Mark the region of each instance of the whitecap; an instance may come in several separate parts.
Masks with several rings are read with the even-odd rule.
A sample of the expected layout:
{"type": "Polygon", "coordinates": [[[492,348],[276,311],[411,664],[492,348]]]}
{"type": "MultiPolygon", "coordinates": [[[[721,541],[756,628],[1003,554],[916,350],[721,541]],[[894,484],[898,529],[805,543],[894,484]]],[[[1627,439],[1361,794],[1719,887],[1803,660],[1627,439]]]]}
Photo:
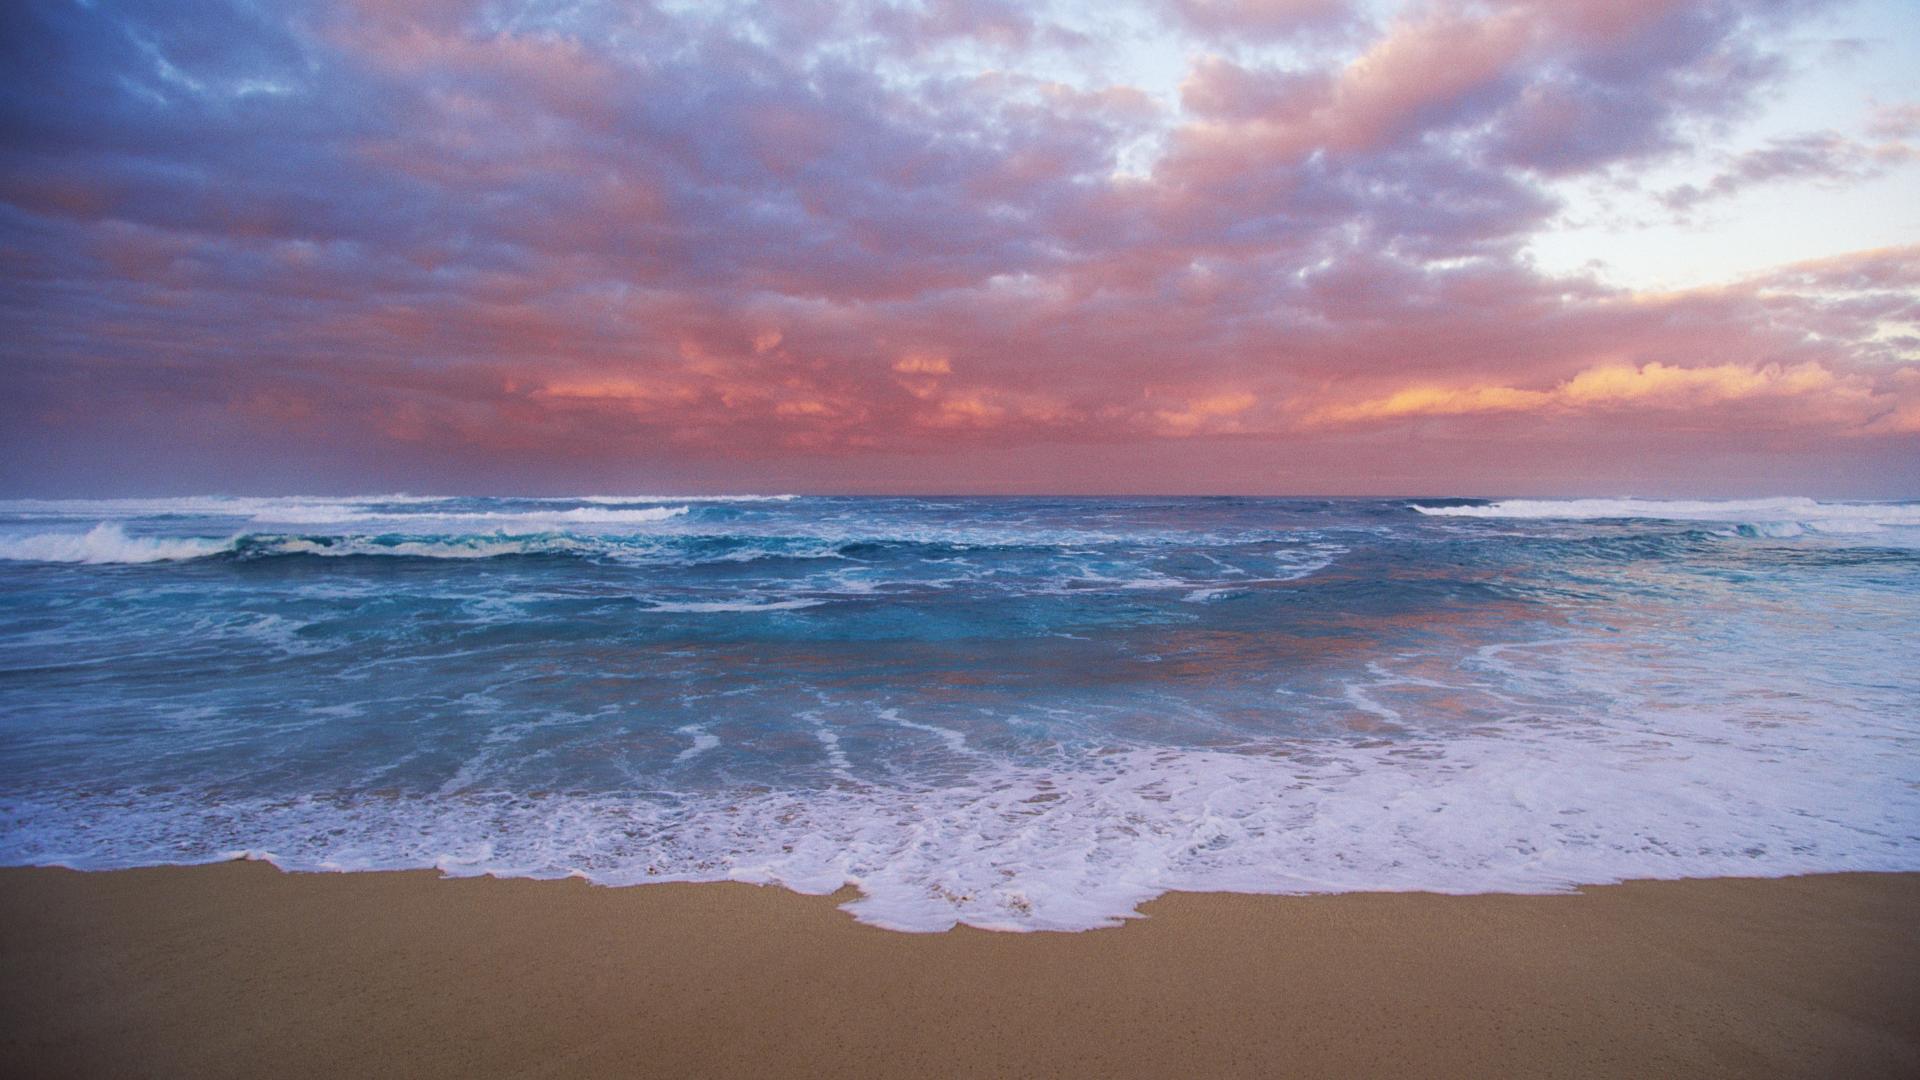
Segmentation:
{"type": "Polygon", "coordinates": [[[233,496],[215,495],[89,499],[26,499],[0,500],[0,514],[27,517],[112,518],[125,519],[174,516],[229,517],[298,523],[305,518],[323,518],[356,508],[379,505],[417,505],[448,501],[448,497],[389,494],[357,496],[233,496]]]}
{"type": "Polygon", "coordinates": [[[117,523],[103,522],[84,533],[44,533],[0,538],[0,560],[98,564],[130,564],[194,559],[233,550],[239,539],[181,538],[129,536],[117,523]]]}
{"type": "Polygon", "coordinates": [[[410,511],[404,513],[361,508],[344,504],[321,504],[288,510],[279,509],[254,516],[254,521],[290,524],[351,524],[373,522],[417,523],[426,521],[483,523],[490,527],[549,528],[579,525],[634,525],[661,522],[689,514],[689,506],[610,509],[599,507],[579,507],[567,510],[539,511],[410,511]]]}
{"type": "Polygon", "coordinates": [[[1884,524],[1920,524],[1920,504],[1887,502],[1823,502],[1803,496],[1744,500],[1656,500],[1632,498],[1597,498],[1552,500],[1530,499],[1501,500],[1486,504],[1438,506],[1411,504],[1411,508],[1425,515],[1491,518],[1549,519],[1629,519],[1741,521],[1853,520],[1884,524]]]}
{"type": "Polygon", "coordinates": [[[1812,533],[1839,536],[1860,536],[1880,534],[1890,530],[1920,529],[1920,502],[1825,502],[1803,496],[1740,500],[1661,500],[1630,498],[1545,500],[1539,499],[1502,500],[1484,504],[1432,506],[1415,503],[1409,507],[1425,516],[1488,519],[1608,520],[1629,519],[1718,523],[1740,527],[1753,535],[1785,539],[1812,533]]]}

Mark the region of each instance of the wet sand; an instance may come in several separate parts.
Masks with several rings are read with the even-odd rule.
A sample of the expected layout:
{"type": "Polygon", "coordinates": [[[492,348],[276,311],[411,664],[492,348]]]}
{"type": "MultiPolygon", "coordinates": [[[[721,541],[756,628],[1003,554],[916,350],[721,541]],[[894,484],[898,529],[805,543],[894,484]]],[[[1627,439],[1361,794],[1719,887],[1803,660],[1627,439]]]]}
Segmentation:
{"type": "Polygon", "coordinates": [[[0,1057],[9,1076],[318,1077],[353,1076],[1503,1076],[1920,1076],[1920,874],[1625,883],[1554,897],[1375,894],[1311,897],[1172,894],[1145,906],[1150,918],[1086,934],[898,934],[856,925],[831,899],[734,884],[601,889],[576,881],[442,880],[431,872],[288,875],[260,863],[86,874],[56,869],[0,869],[0,1057]]]}

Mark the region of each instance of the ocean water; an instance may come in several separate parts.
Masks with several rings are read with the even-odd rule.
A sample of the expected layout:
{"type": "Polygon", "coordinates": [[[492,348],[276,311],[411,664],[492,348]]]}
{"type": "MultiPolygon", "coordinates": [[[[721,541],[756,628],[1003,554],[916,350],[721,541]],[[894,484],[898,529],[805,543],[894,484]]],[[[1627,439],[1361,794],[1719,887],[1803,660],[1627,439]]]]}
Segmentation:
{"type": "Polygon", "coordinates": [[[857,886],[856,917],[892,929],[1083,929],[1113,924],[1165,890],[1541,892],[1630,878],[1920,869],[1920,504],[1809,501],[1106,499],[732,497],[440,498],[397,496],[0,502],[0,862],[96,868],[261,857],[300,870],[436,867],[452,875],[579,876],[610,885],[731,878],[820,893],[857,886]]]}

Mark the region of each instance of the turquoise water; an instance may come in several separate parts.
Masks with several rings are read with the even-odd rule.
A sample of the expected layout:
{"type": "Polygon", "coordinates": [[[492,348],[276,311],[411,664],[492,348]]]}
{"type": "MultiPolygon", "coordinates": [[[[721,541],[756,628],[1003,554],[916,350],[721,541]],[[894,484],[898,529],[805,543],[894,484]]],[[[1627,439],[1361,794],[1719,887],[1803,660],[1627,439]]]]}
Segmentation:
{"type": "Polygon", "coordinates": [[[604,884],[740,878],[817,892],[858,885],[857,917],[897,929],[1079,929],[1110,924],[1167,889],[1541,891],[1625,878],[1920,867],[1920,503],[1388,500],[587,497],[534,499],[382,496],[0,502],[0,861],[102,867],[260,856],[296,868],[440,867],[450,873],[588,877],[604,884]]]}

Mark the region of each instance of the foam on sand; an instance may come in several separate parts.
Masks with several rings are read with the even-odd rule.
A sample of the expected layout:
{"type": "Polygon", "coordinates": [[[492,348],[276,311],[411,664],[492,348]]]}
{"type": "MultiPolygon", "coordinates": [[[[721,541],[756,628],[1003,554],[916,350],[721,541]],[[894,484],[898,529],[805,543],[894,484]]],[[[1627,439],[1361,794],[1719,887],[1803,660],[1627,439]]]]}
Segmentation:
{"type": "MultiPolygon", "coordinates": [[[[861,921],[901,931],[941,931],[958,923],[999,930],[1077,930],[1117,924],[1144,901],[1167,891],[1297,893],[1396,891],[1548,893],[1620,879],[1783,875],[1834,870],[1915,870],[1912,830],[1920,797],[1892,762],[1847,765],[1816,735],[1789,758],[1754,740],[1695,741],[1680,755],[1650,730],[1600,742],[1578,732],[1289,754],[1143,750],[1103,755],[1060,768],[983,764],[965,782],[934,790],[859,782],[838,734],[817,719],[813,731],[839,783],[830,788],[653,800],[605,795],[519,796],[478,791],[434,798],[365,796],[213,802],[147,799],[142,814],[87,820],[56,804],[9,804],[4,861],[93,867],[216,861],[246,853],[294,870],[437,868],[454,876],[584,877],[604,885],[737,879],[824,895],[852,883],[864,894],[848,907],[861,921]]],[[[676,761],[715,751],[704,732],[682,729],[695,740],[676,761]]],[[[1736,737],[1737,727],[1700,717],[1701,736],[1736,737]]]]}

